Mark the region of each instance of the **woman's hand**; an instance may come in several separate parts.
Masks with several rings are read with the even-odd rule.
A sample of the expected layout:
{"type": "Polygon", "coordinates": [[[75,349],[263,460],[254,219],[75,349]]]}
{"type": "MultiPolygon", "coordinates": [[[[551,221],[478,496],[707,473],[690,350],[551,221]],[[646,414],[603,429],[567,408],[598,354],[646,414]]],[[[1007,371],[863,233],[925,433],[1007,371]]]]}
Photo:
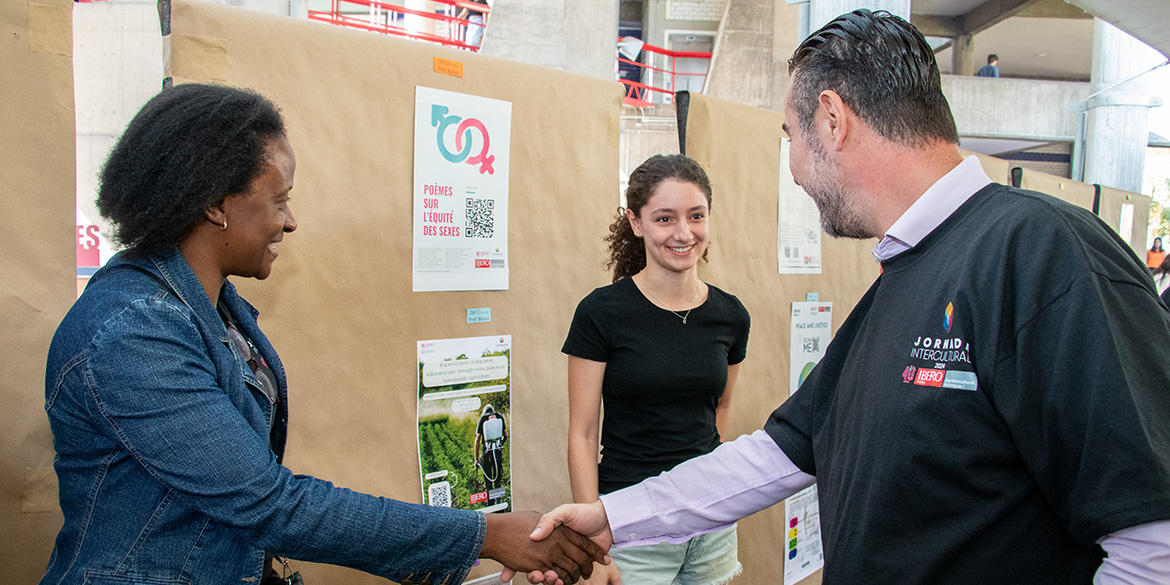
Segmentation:
{"type": "Polygon", "coordinates": [[[605,550],[587,538],[566,527],[558,526],[549,532],[547,537],[537,542],[529,538],[541,517],[538,512],[528,511],[503,514],[487,514],[487,532],[481,556],[498,561],[506,568],[502,575],[509,576],[518,572],[541,577],[536,581],[549,585],[565,585],[576,583],[580,577],[592,575],[594,562],[607,563],[608,557],[605,550]]]}

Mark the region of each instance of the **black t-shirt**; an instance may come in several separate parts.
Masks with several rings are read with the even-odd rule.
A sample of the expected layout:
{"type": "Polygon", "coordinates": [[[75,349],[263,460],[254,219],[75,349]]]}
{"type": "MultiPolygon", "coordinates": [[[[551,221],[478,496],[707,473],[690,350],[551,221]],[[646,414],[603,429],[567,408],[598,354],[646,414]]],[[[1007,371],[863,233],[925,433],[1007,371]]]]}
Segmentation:
{"type": "Polygon", "coordinates": [[[956,585],[961,584],[1089,585],[1103,555],[1095,540],[1116,530],[1170,517],[1170,364],[1161,355],[1170,341],[1170,314],[1161,308],[1148,270],[1121,239],[1090,213],[1045,195],[992,184],[975,195],[916,247],[884,263],[884,271],[843,324],[821,362],[798,391],[769,417],[765,429],[801,469],[817,477],[825,551],[824,584],[956,585]]]}
{"type": "Polygon", "coordinates": [[[629,277],[610,285],[593,290],[578,306],[562,351],[570,355],[606,363],[602,392],[604,415],[601,434],[602,460],[599,465],[599,492],[603,494],[634,484],[669,469],[686,460],[712,451],[721,442],[715,425],[715,408],[726,386],[728,366],[744,360],[751,317],[737,298],[709,284],[707,301],[690,312],[684,325],[679,315],[658,307],[646,298],[629,277]]]}

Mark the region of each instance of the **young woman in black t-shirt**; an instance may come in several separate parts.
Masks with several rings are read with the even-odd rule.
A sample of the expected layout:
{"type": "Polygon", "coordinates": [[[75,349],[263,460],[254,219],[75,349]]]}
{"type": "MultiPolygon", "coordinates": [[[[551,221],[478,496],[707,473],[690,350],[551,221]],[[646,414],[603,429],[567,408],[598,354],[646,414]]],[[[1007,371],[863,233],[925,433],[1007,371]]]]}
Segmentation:
{"type": "MultiPolygon", "coordinates": [[[[705,172],[695,161],[679,154],[649,158],[630,175],[626,209],[619,212],[607,237],[614,283],[595,290],[579,303],[563,351],[569,355],[568,376],[570,414],[568,463],[575,502],[594,502],[600,494],[629,486],[719,446],[741,360],[745,357],[750,318],[737,298],[700,280],[696,270],[708,247],[711,188],[705,172]],[[603,460],[598,464],[599,426],[603,460]]],[[[596,567],[589,584],[668,585],[720,585],[739,573],[735,526],[678,543],[666,543],[612,550],[613,565],[596,567]]]]}

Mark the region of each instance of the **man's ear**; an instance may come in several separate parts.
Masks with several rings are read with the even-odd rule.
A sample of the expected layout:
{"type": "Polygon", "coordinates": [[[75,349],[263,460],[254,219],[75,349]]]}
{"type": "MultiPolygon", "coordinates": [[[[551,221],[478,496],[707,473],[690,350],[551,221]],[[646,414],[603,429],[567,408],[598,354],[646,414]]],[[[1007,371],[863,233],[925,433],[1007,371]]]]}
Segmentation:
{"type": "Polygon", "coordinates": [[[833,150],[842,150],[846,138],[851,129],[850,111],[843,101],[839,94],[831,90],[825,90],[818,95],[819,103],[818,114],[824,118],[823,129],[818,124],[818,130],[822,130],[825,134],[824,139],[833,146],[833,150]]]}

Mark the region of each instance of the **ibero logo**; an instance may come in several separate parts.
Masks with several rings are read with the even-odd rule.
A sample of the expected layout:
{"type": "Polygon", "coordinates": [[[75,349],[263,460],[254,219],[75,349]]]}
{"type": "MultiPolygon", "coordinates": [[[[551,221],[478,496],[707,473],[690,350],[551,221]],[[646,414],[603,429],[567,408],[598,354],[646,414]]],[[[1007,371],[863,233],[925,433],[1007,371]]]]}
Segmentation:
{"type": "Polygon", "coordinates": [[[483,122],[474,118],[463,118],[449,113],[449,107],[433,103],[431,122],[432,126],[437,128],[436,136],[439,152],[450,163],[465,163],[479,166],[480,174],[494,174],[493,164],[495,157],[489,153],[490,147],[490,137],[483,122]],[[448,150],[445,136],[453,126],[455,134],[454,138],[455,152],[448,150]]]}

